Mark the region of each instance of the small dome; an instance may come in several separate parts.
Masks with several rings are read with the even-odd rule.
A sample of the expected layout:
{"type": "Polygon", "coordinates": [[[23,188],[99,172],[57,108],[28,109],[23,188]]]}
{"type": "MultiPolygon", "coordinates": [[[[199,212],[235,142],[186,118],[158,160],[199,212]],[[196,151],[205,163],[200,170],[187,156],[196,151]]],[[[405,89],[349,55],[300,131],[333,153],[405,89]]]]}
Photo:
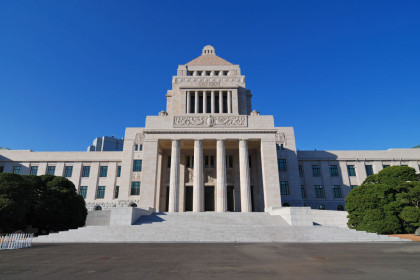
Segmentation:
{"type": "Polygon", "coordinates": [[[203,50],[202,54],[205,55],[211,54],[215,55],[215,51],[214,47],[210,45],[206,45],[203,49],[203,50]]]}

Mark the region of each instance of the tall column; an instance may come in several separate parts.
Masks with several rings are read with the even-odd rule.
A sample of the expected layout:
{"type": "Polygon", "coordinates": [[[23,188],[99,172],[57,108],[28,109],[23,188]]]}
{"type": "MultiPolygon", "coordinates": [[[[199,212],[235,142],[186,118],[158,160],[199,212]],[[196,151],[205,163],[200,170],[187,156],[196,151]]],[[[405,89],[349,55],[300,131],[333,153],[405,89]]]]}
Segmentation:
{"type": "Polygon", "coordinates": [[[168,211],[170,212],[174,212],[178,211],[179,191],[180,159],[180,140],[172,140],[171,162],[170,173],[169,199],[169,207],[168,211]]]}
{"type": "Polygon", "coordinates": [[[195,113],[198,113],[199,111],[199,95],[198,91],[195,91],[195,113]]]}
{"type": "Polygon", "coordinates": [[[191,113],[191,98],[190,91],[187,91],[187,112],[185,113],[191,113]]]}
{"type": "Polygon", "coordinates": [[[227,107],[228,107],[227,109],[229,114],[233,113],[232,112],[232,107],[231,105],[232,101],[231,103],[232,99],[231,101],[232,97],[232,91],[228,91],[227,94],[227,107]]]}
{"type": "Polygon", "coordinates": [[[216,212],[227,212],[227,201],[226,178],[226,162],[225,141],[223,140],[217,140],[217,171],[216,178],[217,176],[216,191],[216,212]]]}
{"type": "Polygon", "coordinates": [[[223,113],[223,92],[221,91],[219,91],[219,113],[223,113]]]}
{"type": "Polygon", "coordinates": [[[194,140],[194,167],[193,190],[193,212],[202,212],[203,210],[204,180],[203,173],[203,144],[202,140],[194,140]]]}
{"type": "Polygon", "coordinates": [[[239,150],[240,172],[240,183],[241,205],[241,212],[252,212],[251,198],[250,181],[249,162],[248,151],[248,141],[240,139],[239,144],[239,150]]]}
{"type": "Polygon", "coordinates": [[[214,114],[215,112],[215,91],[211,91],[211,113],[214,114]]]}
{"type": "Polygon", "coordinates": [[[203,91],[203,113],[207,113],[207,108],[206,95],[206,91],[203,91]]]}
{"type": "MultiPolygon", "coordinates": [[[[280,192],[278,168],[276,164],[274,164],[277,160],[276,144],[274,137],[270,140],[261,140],[261,164],[263,180],[264,198],[264,208],[267,212],[269,207],[281,207],[281,196],[280,192]]],[[[308,172],[303,175],[307,175],[308,172]]],[[[296,185],[297,188],[299,185],[296,185]]]]}

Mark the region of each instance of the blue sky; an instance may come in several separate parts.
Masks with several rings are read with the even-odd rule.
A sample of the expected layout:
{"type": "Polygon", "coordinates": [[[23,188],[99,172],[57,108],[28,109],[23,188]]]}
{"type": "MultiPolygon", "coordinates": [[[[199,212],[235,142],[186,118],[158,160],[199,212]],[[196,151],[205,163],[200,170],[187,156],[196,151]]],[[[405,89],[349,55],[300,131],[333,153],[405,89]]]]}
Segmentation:
{"type": "Polygon", "coordinates": [[[106,135],[124,136],[125,127],[143,127],[146,115],[155,115],[165,108],[165,93],[171,86],[171,77],[176,74],[177,65],[185,63],[200,55],[203,45],[210,44],[214,46],[218,55],[235,64],[239,64],[253,95],[253,107],[263,114],[274,115],[276,126],[294,126],[298,150],[335,150],[405,148],[420,144],[420,1],[164,1],[11,1],[1,0],[0,8],[0,145],[14,149],[31,149],[37,151],[70,151],[85,150],[95,137],[106,135]]]}

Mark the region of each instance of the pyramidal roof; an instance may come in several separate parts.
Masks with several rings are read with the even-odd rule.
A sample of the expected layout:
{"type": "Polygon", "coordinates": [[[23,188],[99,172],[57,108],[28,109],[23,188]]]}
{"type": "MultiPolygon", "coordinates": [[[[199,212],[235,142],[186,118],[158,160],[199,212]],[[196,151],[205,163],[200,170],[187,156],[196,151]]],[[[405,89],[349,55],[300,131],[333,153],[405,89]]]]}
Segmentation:
{"type": "Polygon", "coordinates": [[[233,65],[233,64],[216,55],[215,50],[213,46],[208,45],[203,48],[203,50],[202,55],[187,63],[185,64],[188,66],[226,66],[233,65]]]}

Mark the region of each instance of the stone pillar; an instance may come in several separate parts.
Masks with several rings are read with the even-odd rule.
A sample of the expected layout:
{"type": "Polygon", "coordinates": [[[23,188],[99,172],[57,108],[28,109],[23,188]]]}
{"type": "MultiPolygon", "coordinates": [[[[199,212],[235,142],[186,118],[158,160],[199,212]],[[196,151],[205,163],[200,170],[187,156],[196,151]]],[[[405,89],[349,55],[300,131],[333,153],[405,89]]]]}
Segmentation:
{"type": "Polygon", "coordinates": [[[226,178],[226,162],[225,141],[223,140],[217,140],[217,171],[216,178],[217,176],[216,193],[216,212],[227,212],[227,201],[226,178]]]}
{"type": "Polygon", "coordinates": [[[179,173],[180,165],[180,140],[172,140],[171,162],[170,173],[169,199],[169,207],[168,211],[171,212],[176,212],[178,211],[179,193],[179,179],[180,171],[179,173]]]}
{"type": "Polygon", "coordinates": [[[249,162],[248,151],[248,140],[239,140],[239,147],[240,181],[241,204],[241,212],[252,212],[251,198],[250,181],[249,162]]]}
{"type": "Polygon", "coordinates": [[[198,91],[195,91],[195,113],[197,114],[199,111],[199,95],[198,91]]]}
{"type": "Polygon", "coordinates": [[[206,95],[206,91],[203,91],[203,112],[204,114],[207,113],[207,108],[206,95]]]}
{"type": "MultiPolygon", "coordinates": [[[[263,180],[264,200],[265,211],[271,207],[281,207],[281,199],[279,182],[279,178],[277,162],[277,156],[276,145],[274,135],[272,140],[261,140],[261,164],[263,180]]],[[[303,175],[308,176],[308,172],[307,172],[303,175]]],[[[309,168],[304,170],[311,170],[309,168]]],[[[312,178],[308,177],[309,178],[312,180],[312,178]]]]}
{"type": "Polygon", "coordinates": [[[214,114],[215,112],[215,91],[211,91],[211,113],[214,114]]]}
{"type": "Polygon", "coordinates": [[[190,91],[187,91],[187,112],[186,112],[187,114],[191,113],[191,98],[190,91]]]}
{"type": "Polygon", "coordinates": [[[193,189],[193,212],[202,212],[203,210],[204,183],[203,170],[203,140],[194,140],[194,166],[193,189]]]}
{"type": "Polygon", "coordinates": [[[221,91],[219,91],[219,113],[223,113],[223,92],[221,91]]]}
{"type": "Polygon", "coordinates": [[[227,107],[228,112],[227,113],[231,114],[232,112],[232,105],[231,107],[232,103],[231,105],[232,101],[231,103],[232,96],[232,92],[230,91],[228,91],[227,94],[227,105],[228,109],[227,107]]]}

